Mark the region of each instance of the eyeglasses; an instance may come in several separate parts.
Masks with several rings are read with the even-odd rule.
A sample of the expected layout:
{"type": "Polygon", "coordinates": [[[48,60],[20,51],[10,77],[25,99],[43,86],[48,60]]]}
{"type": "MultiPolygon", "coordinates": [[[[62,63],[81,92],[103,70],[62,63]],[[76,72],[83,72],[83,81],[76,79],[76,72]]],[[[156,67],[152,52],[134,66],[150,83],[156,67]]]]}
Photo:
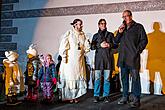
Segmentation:
{"type": "Polygon", "coordinates": [[[105,22],[100,22],[102,23],[98,23],[101,25],[106,24],[105,22]]]}
{"type": "Polygon", "coordinates": [[[131,16],[129,15],[125,15],[127,16],[122,16],[123,19],[126,19],[124,18],[131,16]]]}

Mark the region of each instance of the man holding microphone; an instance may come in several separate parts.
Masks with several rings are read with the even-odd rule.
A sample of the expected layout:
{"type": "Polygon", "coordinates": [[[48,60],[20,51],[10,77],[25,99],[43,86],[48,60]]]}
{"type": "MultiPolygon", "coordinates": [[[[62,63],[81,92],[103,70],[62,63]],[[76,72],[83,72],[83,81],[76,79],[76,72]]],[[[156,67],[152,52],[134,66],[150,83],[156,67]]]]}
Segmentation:
{"type": "Polygon", "coordinates": [[[129,10],[125,10],[122,15],[123,20],[124,20],[122,25],[119,27],[118,32],[115,38],[115,43],[120,43],[119,50],[118,66],[121,68],[121,78],[123,90],[122,97],[118,102],[118,104],[125,104],[129,101],[131,101],[130,104],[131,107],[139,107],[140,105],[141,86],[140,81],[140,76],[139,72],[140,68],[140,55],[145,48],[148,42],[147,36],[145,31],[143,25],[139,23],[136,23],[132,18],[132,12],[129,10]],[[132,95],[131,93],[132,98],[131,99],[133,100],[129,100],[129,92],[128,94],[129,86],[129,74],[131,74],[132,78],[132,90],[131,88],[132,95]]]}

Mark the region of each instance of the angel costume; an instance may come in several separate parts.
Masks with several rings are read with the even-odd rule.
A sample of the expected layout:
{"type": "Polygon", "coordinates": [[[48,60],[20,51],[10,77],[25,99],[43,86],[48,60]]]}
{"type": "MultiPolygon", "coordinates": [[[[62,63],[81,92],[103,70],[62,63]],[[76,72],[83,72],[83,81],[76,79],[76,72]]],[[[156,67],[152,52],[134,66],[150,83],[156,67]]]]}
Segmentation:
{"type": "Polygon", "coordinates": [[[60,80],[61,86],[58,88],[61,88],[62,96],[62,100],[69,100],[78,98],[86,93],[86,87],[87,89],[86,80],[86,76],[85,61],[84,57],[87,52],[89,52],[90,48],[90,42],[88,38],[85,35],[83,31],[79,32],[77,32],[74,28],[68,31],[63,35],[59,50],[59,53],[62,57],[62,61],[60,67],[60,80]]]}

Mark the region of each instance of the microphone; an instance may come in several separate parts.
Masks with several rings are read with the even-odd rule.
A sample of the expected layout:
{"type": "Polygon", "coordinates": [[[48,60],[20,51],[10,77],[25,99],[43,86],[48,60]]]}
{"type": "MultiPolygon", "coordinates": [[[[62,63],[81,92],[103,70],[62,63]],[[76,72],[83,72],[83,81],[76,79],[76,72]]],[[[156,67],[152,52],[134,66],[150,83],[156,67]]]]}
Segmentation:
{"type": "Polygon", "coordinates": [[[126,26],[126,22],[125,19],[122,23],[122,24],[119,28],[123,30],[124,30],[126,26]]]}
{"type": "Polygon", "coordinates": [[[126,26],[126,21],[124,19],[122,23],[124,24],[125,28],[126,26]]]}
{"type": "Polygon", "coordinates": [[[122,24],[119,28],[119,33],[121,33],[125,30],[126,26],[126,22],[125,19],[122,23],[122,24]]]}

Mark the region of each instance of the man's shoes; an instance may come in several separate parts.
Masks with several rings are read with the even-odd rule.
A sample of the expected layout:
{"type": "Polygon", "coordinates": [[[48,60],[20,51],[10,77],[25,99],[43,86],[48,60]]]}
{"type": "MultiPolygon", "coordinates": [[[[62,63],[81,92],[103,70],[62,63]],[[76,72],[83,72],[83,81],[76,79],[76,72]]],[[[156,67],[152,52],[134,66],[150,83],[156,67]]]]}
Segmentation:
{"type": "Polygon", "coordinates": [[[101,96],[99,96],[99,101],[104,101],[105,97],[101,96]]]}
{"type": "Polygon", "coordinates": [[[107,103],[109,102],[109,98],[108,97],[104,97],[104,102],[107,103]]]}
{"type": "Polygon", "coordinates": [[[99,97],[97,96],[95,96],[93,101],[94,103],[98,103],[99,101],[99,97]]]}
{"type": "Polygon", "coordinates": [[[140,102],[138,101],[136,102],[130,102],[130,106],[133,108],[136,108],[140,107],[140,102]]]}
{"type": "Polygon", "coordinates": [[[133,97],[135,98],[131,101],[133,102],[130,102],[130,106],[133,108],[141,107],[140,106],[140,99],[133,97]]]}
{"type": "Polygon", "coordinates": [[[122,97],[118,102],[119,105],[126,104],[128,103],[128,98],[126,97],[122,97]]]}

